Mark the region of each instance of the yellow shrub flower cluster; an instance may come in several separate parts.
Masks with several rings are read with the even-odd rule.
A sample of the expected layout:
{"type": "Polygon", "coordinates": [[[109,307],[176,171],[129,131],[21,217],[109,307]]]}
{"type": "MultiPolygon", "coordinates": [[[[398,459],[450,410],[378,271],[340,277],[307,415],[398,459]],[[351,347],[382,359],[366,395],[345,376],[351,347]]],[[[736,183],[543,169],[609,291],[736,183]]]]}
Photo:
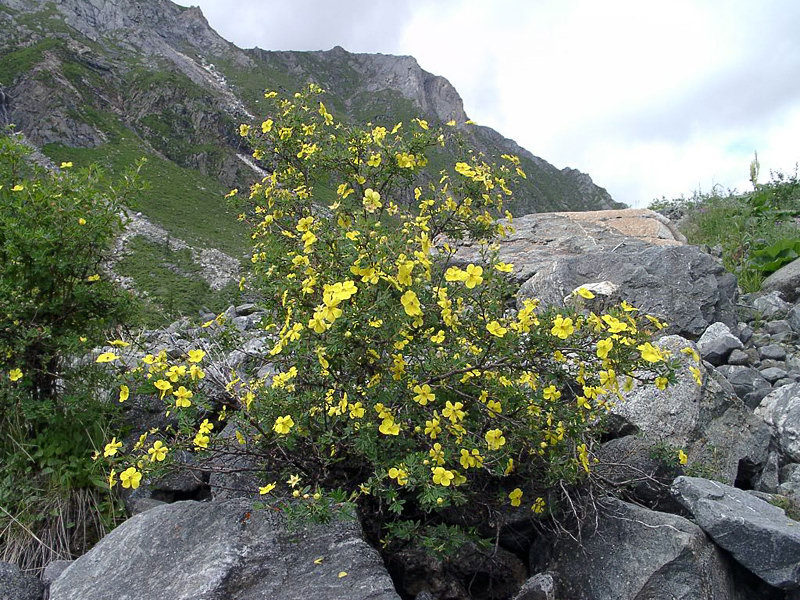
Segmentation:
{"type": "MultiPolygon", "coordinates": [[[[650,342],[660,322],[622,306],[599,315],[585,311],[546,312],[531,298],[515,313],[507,310],[514,291],[508,276],[514,265],[500,261],[492,240],[513,230],[511,215],[504,211],[515,177],[525,176],[516,157],[504,155],[499,166],[465,150],[453,166],[432,174],[428,157],[444,145],[457,149],[458,127],[417,121],[358,129],[337,121],[322,102],[322,90],[313,85],[289,99],[266,93],[271,112],[260,126],[243,124],[239,131],[272,171],[251,188],[246,219],[253,228],[252,276],[247,281],[265,296],[275,375],[230,383],[237,412],[231,415],[239,443],[275,460],[269,469],[303,470],[307,487],[289,483],[291,494],[314,506],[322,502],[316,490],[333,483],[357,497],[379,497],[397,515],[409,501],[427,513],[468,502],[494,481],[498,502],[519,506],[526,501],[532,515],[544,513],[554,500],[545,498],[563,481],[573,483],[591,469],[593,439],[608,407],[634,378],[664,387],[674,380],[674,361],[650,342]],[[458,261],[457,241],[470,238],[481,248],[479,262],[458,261]]],[[[145,375],[165,402],[172,396],[175,410],[195,409],[187,372],[155,356],[145,375]]],[[[187,425],[197,447],[213,448],[212,432],[187,425]]],[[[260,488],[262,495],[274,490],[274,482],[260,488]]]]}

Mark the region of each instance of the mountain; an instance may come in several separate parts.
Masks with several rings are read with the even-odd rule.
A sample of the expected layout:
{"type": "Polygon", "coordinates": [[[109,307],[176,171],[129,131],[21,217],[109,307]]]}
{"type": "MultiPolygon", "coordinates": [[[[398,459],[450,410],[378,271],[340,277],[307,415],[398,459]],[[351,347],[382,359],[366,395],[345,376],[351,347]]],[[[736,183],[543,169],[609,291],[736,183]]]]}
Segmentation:
{"type": "MultiPolygon", "coordinates": [[[[151,186],[134,207],[168,233],[195,247],[212,247],[240,257],[248,250],[247,236],[235,219],[214,216],[226,210],[222,197],[231,187],[245,188],[261,174],[238,135],[237,125],[259,117],[264,88],[293,92],[313,80],[329,92],[326,103],[340,119],[391,124],[417,116],[433,122],[454,119],[461,124],[468,119],[458,92],[445,78],[425,72],[412,57],[351,53],[339,47],[320,52],[275,52],[258,49],[243,50],[226,41],[210,27],[199,8],[185,8],[164,0],[0,0],[0,125],[12,123],[54,161],[96,162],[117,173],[143,155],[149,159],[142,173],[151,186]]],[[[595,185],[589,176],[573,169],[558,169],[488,127],[463,127],[473,146],[489,155],[518,154],[528,177],[517,190],[517,202],[509,208],[516,214],[541,211],[586,210],[618,207],[605,190],[595,185]]],[[[179,259],[150,240],[145,260],[141,246],[136,252],[139,273],[158,255],[172,264],[171,272],[186,276],[179,259]]]]}

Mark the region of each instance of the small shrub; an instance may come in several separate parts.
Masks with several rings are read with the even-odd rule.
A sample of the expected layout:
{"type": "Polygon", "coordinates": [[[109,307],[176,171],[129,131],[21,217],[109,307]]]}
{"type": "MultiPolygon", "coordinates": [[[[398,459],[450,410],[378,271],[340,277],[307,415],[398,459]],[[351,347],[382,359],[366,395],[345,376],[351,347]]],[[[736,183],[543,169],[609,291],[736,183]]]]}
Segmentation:
{"type": "Polygon", "coordinates": [[[129,381],[130,392],[158,394],[179,424],[177,431],[150,431],[132,448],[112,448],[112,482],[122,475],[124,487],[136,487],[143,473],[189,449],[202,456],[231,451],[251,454],[264,464],[263,498],[289,512],[326,520],[337,503],[355,502],[378,521],[383,539],[427,538],[429,548],[445,548],[439,540],[450,526],[464,526],[479,511],[509,505],[534,516],[561,510],[565,491],[591,472],[593,446],[605,411],[633,378],[665,388],[674,378],[675,361],[649,342],[663,324],[626,303],[601,316],[587,311],[541,310],[532,298],[513,311],[513,287],[508,277],[514,266],[500,262],[494,240],[512,230],[511,220],[500,222],[515,177],[524,177],[516,157],[504,155],[499,166],[460,147],[455,123],[434,126],[422,120],[363,129],[337,122],[326,107],[320,89],[313,85],[289,99],[266,93],[271,112],[262,123],[241,126],[240,132],[271,174],[250,188],[251,208],[241,216],[253,227],[252,273],[246,284],[266,298],[265,328],[273,340],[266,352],[277,370],[272,377],[235,379],[228,384],[229,398],[220,404],[202,395],[200,350],[173,361],[164,353],[146,356],[129,381]],[[420,175],[430,152],[445,144],[462,149],[462,158],[432,181],[420,175]],[[480,248],[480,264],[460,262],[454,244],[468,239],[480,248]],[[234,430],[236,437],[218,435],[224,425],[234,430]]]}

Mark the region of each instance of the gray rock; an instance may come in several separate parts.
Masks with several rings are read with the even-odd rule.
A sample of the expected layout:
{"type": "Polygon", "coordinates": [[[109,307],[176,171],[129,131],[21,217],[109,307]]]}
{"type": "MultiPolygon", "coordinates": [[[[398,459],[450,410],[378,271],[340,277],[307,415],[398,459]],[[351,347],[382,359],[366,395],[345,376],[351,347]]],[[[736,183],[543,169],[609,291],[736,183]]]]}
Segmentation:
{"type": "Polygon", "coordinates": [[[787,373],[784,369],[777,367],[768,367],[758,370],[762,377],[768,381],[773,384],[782,379],[787,377],[787,373]]]}
{"type": "Polygon", "coordinates": [[[798,287],[800,287],[800,260],[795,260],[773,273],[763,281],[761,288],[766,291],[775,291],[780,292],[785,299],[790,302],[795,302],[800,296],[798,293],[798,287]]]}
{"type": "Polygon", "coordinates": [[[784,346],[777,344],[772,344],[760,347],[759,349],[759,356],[762,360],[767,359],[778,360],[780,361],[785,360],[787,353],[784,346]]]}
{"type": "Polygon", "coordinates": [[[754,489],[763,492],[773,494],[777,492],[779,484],[779,459],[778,452],[770,452],[761,472],[753,483],[754,489]]]}
{"type": "Polygon", "coordinates": [[[291,531],[287,529],[283,516],[271,510],[253,510],[251,501],[238,499],[222,502],[182,502],[161,506],[131,518],[106,536],[89,552],[75,561],[51,586],[51,600],[151,600],[158,597],[176,600],[249,600],[254,598],[309,599],[399,599],[377,552],[366,544],[356,521],[343,521],[291,531]]]}
{"type": "Polygon", "coordinates": [[[736,488],[705,479],[681,476],[675,480],[672,490],[676,497],[692,515],[702,529],[707,532],[718,545],[732,554],[735,560],[754,574],[771,585],[783,589],[796,589],[800,584],[800,524],[788,518],[783,510],[736,488]]]}
{"type": "Polygon", "coordinates": [[[773,389],[779,388],[788,385],[795,383],[797,380],[793,378],[789,377],[786,377],[779,379],[773,383],[773,389]]]}
{"type": "Polygon", "coordinates": [[[736,334],[744,345],[750,340],[754,332],[753,329],[744,323],[737,323],[736,334]]]}
{"type": "Polygon", "coordinates": [[[44,586],[38,578],[32,575],[24,574],[17,565],[13,563],[0,561],[0,600],[41,600],[44,590],[44,586]]]}
{"type": "Polygon", "coordinates": [[[554,575],[551,573],[538,573],[527,580],[514,598],[514,600],[557,600],[554,575]]]}
{"type": "Polygon", "coordinates": [[[633,426],[640,435],[651,444],[661,443],[684,449],[689,457],[689,464],[701,466],[723,481],[734,483],[743,468],[748,478],[756,474],[767,457],[770,431],[760,419],[755,417],[736,396],[732,387],[720,373],[712,368],[706,375],[702,386],[697,385],[687,368],[694,364],[690,358],[680,352],[681,348],[694,345],[680,336],[667,336],[657,342],[658,346],[666,349],[680,361],[676,382],[663,391],[635,386],[610,408],[611,414],[633,426]]]}
{"type": "Polygon", "coordinates": [[[764,398],[755,410],[755,414],[763,419],[771,427],[784,458],[789,462],[800,462],[800,383],[795,383],[775,389],[764,398]]]}
{"type": "Polygon", "coordinates": [[[238,316],[247,316],[251,315],[255,313],[259,310],[257,305],[253,303],[246,303],[235,307],[235,311],[238,316]]]}
{"type": "Polygon", "coordinates": [[[778,488],[779,493],[796,499],[796,501],[800,501],[800,464],[796,463],[788,463],[781,468],[780,473],[780,484],[778,488]]]}
{"type": "Polygon", "coordinates": [[[741,350],[743,346],[742,342],[735,336],[731,332],[729,328],[725,323],[717,322],[709,326],[697,342],[698,349],[702,357],[713,365],[718,366],[724,363],[732,351],[737,349],[741,350]]]}
{"type": "Polygon", "coordinates": [[[746,365],[750,362],[750,358],[747,353],[742,350],[738,349],[734,349],[731,353],[727,360],[728,364],[733,365],[741,366],[746,365]]]}
{"type": "Polygon", "coordinates": [[[787,315],[787,321],[789,322],[790,326],[795,333],[800,333],[800,305],[794,305],[787,315]]]}
{"type": "Polygon", "coordinates": [[[782,319],[778,320],[773,320],[768,322],[764,325],[764,329],[772,336],[777,336],[783,334],[790,334],[794,333],[788,320],[782,319]]]}
{"type": "Polygon", "coordinates": [[[752,304],[756,311],[760,314],[762,318],[769,319],[774,319],[786,316],[793,306],[782,299],[781,295],[777,290],[772,292],[758,296],[753,300],[752,304]]]}
{"type": "Polygon", "coordinates": [[[759,331],[754,334],[751,339],[752,344],[757,348],[773,343],[772,337],[767,333],[759,331]]]}
{"type": "Polygon", "coordinates": [[[60,576],[74,561],[72,560],[54,560],[47,565],[44,570],[41,578],[44,585],[48,586],[60,576]]]}
{"type": "Polygon", "coordinates": [[[584,254],[557,259],[552,258],[521,286],[518,295],[519,301],[530,296],[540,298],[544,304],[559,305],[563,297],[573,289],[587,281],[609,280],[620,286],[620,296],[646,312],[660,317],[669,323],[668,332],[694,337],[699,336],[711,323],[720,321],[733,326],[736,321],[734,307],[736,296],[735,284],[714,259],[693,246],[637,246],[632,244],[620,251],[598,249],[584,254]]]}
{"type": "Polygon", "coordinates": [[[723,365],[717,369],[731,384],[737,396],[743,399],[750,393],[758,389],[768,389],[771,387],[769,382],[755,369],[749,367],[743,366],[723,365]]]}
{"type": "Polygon", "coordinates": [[[743,399],[743,401],[748,408],[755,410],[761,402],[765,397],[771,393],[774,388],[770,387],[766,387],[757,389],[752,392],[748,393],[743,399]]]}
{"type": "Polygon", "coordinates": [[[725,600],[738,598],[727,560],[697,525],[682,517],[653,511],[615,499],[606,499],[603,503],[596,532],[583,538],[581,545],[568,539],[557,544],[553,561],[548,570],[556,573],[559,597],[572,600],[597,600],[601,599],[630,600],[668,598],[682,600],[725,600]]]}

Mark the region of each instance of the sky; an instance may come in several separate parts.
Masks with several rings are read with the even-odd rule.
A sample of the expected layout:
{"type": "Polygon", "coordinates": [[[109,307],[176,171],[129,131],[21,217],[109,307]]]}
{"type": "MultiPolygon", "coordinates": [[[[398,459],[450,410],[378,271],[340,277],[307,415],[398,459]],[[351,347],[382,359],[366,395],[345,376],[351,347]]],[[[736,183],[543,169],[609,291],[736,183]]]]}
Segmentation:
{"type": "Polygon", "coordinates": [[[448,79],[461,95],[467,115],[479,124],[488,125],[559,168],[572,167],[587,173],[616,200],[641,208],[659,198],[689,197],[695,192],[750,190],[749,165],[756,150],[761,167],[760,183],[768,182],[771,169],[793,174],[800,157],[800,0],[671,0],[667,2],[631,0],[179,0],[179,5],[199,5],[211,26],[223,37],[243,48],[259,47],[268,50],[326,50],[338,45],[352,52],[413,55],[423,69],[448,79]]]}

